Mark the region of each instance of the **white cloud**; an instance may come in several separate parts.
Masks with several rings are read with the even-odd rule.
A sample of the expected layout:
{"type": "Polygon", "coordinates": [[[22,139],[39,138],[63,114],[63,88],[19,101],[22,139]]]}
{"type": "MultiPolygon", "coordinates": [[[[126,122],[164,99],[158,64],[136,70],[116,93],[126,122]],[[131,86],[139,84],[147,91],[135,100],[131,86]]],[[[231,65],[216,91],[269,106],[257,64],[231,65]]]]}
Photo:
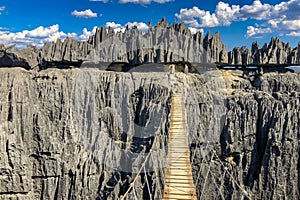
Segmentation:
{"type": "Polygon", "coordinates": [[[130,28],[135,27],[133,26],[137,27],[137,29],[144,31],[148,30],[149,29],[148,25],[147,25],[143,22],[129,22],[125,24],[125,28],[127,26],[130,28]]]}
{"type": "Polygon", "coordinates": [[[23,48],[27,46],[25,45],[34,45],[38,47],[42,47],[44,43],[53,42],[54,42],[58,39],[64,40],[65,38],[70,37],[78,40],[83,41],[87,40],[89,37],[95,33],[97,27],[93,27],[92,31],[88,31],[85,27],[82,31],[82,34],[79,35],[75,33],[66,33],[62,31],[59,30],[59,25],[56,24],[51,26],[47,27],[40,26],[32,30],[24,30],[20,32],[11,32],[7,30],[0,30],[0,44],[6,44],[4,45],[12,44],[16,44],[18,49],[19,48],[23,48]]]}
{"type": "Polygon", "coordinates": [[[59,38],[68,37],[66,36],[68,35],[63,32],[59,31],[59,26],[56,24],[45,28],[41,26],[35,29],[28,31],[30,30],[24,30],[20,32],[12,33],[14,32],[4,31],[0,31],[0,43],[6,44],[11,43],[15,43],[19,47],[24,47],[29,44],[34,44],[38,46],[39,46],[46,42],[49,42],[57,40],[59,38]]]}
{"type": "Polygon", "coordinates": [[[299,13],[300,7],[300,0],[291,0],[287,2],[283,2],[274,6],[272,10],[272,19],[268,20],[267,23],[269,25],[276,31],[287,36],[297,36],[299,35],[300,25],[300,11],[299,13]]]}
{"type": "Polygon", "coordinates": [[[300,37],[300,32],[292,31],[294,32],[291,32],[285,35],[288,35],[286,36],[296,37],[300,37]]]}
{"type": "Polygon", "coordinates": [[[271,33],[272,33],[272,32],[271,28],[257,28],[252,26],[248,26],[247,29],[247,31],[245,37],[250,38],[259,38],[266,34],[271,33]]]}
{"type": "Polygon", "coordinates": [[[119,3],[128,3],[143,4],[149,4],[153,2],[162,4],[173,1],[175,0],[119,0],[119,3]]]}
{"type": "Polygon", "coordinates": [[[114,22],[107,22],[105,26],[107,27],[105,28],[111,28],[116,32],[124,32],[127,26],[129,27],[127,28],[133,28],[135,26],[140,30],[144,32],[144,31],[148,30],[149,27],[143,22],[129,22],[124,25],[119,24],[114,22]]]}
{"type": "Polygon", "coordinates": [[[292,35],[291,31],[296,31],[300,29],[300,0],[290,0],[286,2],[282,2],[274,5],[268,4],[264,4],[259,0],[254,0],[252,4],[248,5],[241,6],[237,5],[230,5],[221,1],[216,5],[215,12],[211,13],[210,11],[202,10],[197,7],[194,7],[189,9],[185,8],[181,9],[179,15],[177,12],[175,15],[181,22],[185,22],[189,27],[196,28],[212,27],[223,26],[227,26],[231,25],[235,21],[244,21],[250,19],[254,19],[261,23],[256,25],[256,29],[253,25],[248,27],[247,32],[245,36],[250,37],[259,37],[265,34],[272,32],[277,32],[280,34],[292,35]]]}
{"type": "Polygon", "coordinates": [[[74,16],[82,18],[93,18],[97,17],[97,13],[95,13],[90,9],[88,9],[84,11],[80,11],[74,10],[71,14],[74,16]]]}
{"type": "MultiPolygon", "coordinates": [[[[77,40],[82,41],[88,41],[89,37],[95,34],[98,27],[94,26],[92,30],[88,30],[87,28],[83,28],[82,33],[76,34],[78,33],[66,33],[60,30],[59,24],[56,24],[51,26],[47,27],[40,26],[34,29],[30,30],[25,30],[18,32],[12,32],[5,28],[0,28],[0,44],[4,44],[7,45],[12,44],[16,44],[16,48],[24,48],[28,45],[34,45],[40,48],[42,47],[44,43],[54,42],[58,39],[64,40],[65,38],[70,37],[77,40]]],[[[144,31],[148,30],[148,26],[142,22],[129,22],[124,25],[118,24],[114,22],[107,22],[105,27],[109,27],[113,28],[116,32],[120,31],[124,32],[127,26],[130,28],[136,26],[138,30],[144,31]]]]}
{"type": "Polygon", "coordinates": [[[272,11],[271,18],[266,21],[268,22],[261,25],[266,26],[273,28],[272,29],[280,34],[288,36],[298,36],[299,34],[298,35],[300,28],[300,11],[299,13],[300,7],[300,0],[291,0],[287,2],[282,2],[272,7],[272,11]]]}
{"type": "Polygon", "coordinates": [[[195,28],[204,27],[228,26],[234,21],[237,20],[240,15],[240,6],[238,5],[234,5],[230,6],[229,4],[223,2],[219,2],[216,6],[215,13],[210,13],[210,11],[208,11],[202,10],[197,7],[193,7],[192,9],[181,9],[179,14],[176,13],[175,16],[180,20],[178,21],[184,22],[191,26],[195,28]]]}
{"type": "Polygon", "coordinates": [[[252,5],[246,5],[241,8],[240,11],[241,12],[243,17],[246,18],[250,18],[258,20],[270,19],[269,18],[271,15],[271,10],[272,6],[269,4],[262,4],[260,0],[255,0],[252,5]]]}
{"type": "Polygon", "coordinates": [[[300,7],[300,1],[298,0],[291,0],[287,2],[282,2],[273,6],[272,11],[272,19],[273,17],[278,18],[284,18],[287,20],[300,19],[300,15],[299,11],[300,7]]]}
{"type": "Polygon", "coordinates": [[[0,16],[2,13],[6,8],[5,6],[0,6],[0,16]]]}
{"type": "Polygon", "coordinates": [[[53,25],[47,28],[42,27],[44,26],[39,26],[39,27],[31,31],[24,31],[28,37],[34,37],[32,38],[36,37],[43,38],[53,35],[51,34],[55,34],[59,32],[59,25],[57,24],[55,25],[53,25]]]}
{"type": "MultiPolygon", "coordinates": [[[[283,20],[281,19],[270,19],[272,20],[268,20],[267,23],[263,24],[266,26],[268,26],[274,29],[277,29],[278,28],[278,24],[283,20]]],[[[257,27],[261,25],[257,24],[256,27],[257,25],[257,27]]]]}
{"type": "Polygon", "coordinates": [[[175,16],[180,20],[178,21],[184,22],[190,26],[194,28],[207,27],[212,27],[219,26],[220,24],[215,14],[213,15],[208,11],[202,10],[197,7],[194,7],[190,9],[181,9],[179,14],[176,13],[175,16]]]}
{"type": "Polygon", "coordinates": [[[82,34],[78,37],[80,39],[78,40],[84,41],[88,40],[90,36],[94,35],[96,32],[97,26],[94,26],[92,30],[93,31],[88,31],[87,28],[85,28],[82,30],[82,34]]]}
{"type": "Polygon", "coordinates": [[[259,20],[266,18],[270,15],[271,5],[267,4],[262,4],[259,0],[255,0],[252,5],[246,5],[242,7],[238,5],[230,5],[221,1],[217,4],[215,9],[215,13],[210,13],[210,11],[202,10],[197,7],[193,7],[192,9],[181,9],[179,14],[176,13],[175,15],[179,20],[188,24],[193,27],[208,27],[225,26],[229,26],[234,21],[243,21],[251,18],[259,20]]]}
{"type": "Polygon", "coordinates": [[[204,29],[199,29],[191,27],[189,27],[190,30],[192,34],[194,34],[198,32],[204,33],[204,29]]]}
{"type": "Polygon", "coordinates": [[[121,24],[117,24],[114,22],[107,22],[105,26],[106,28],[110,28],[108,27],[112,28],[115,32],[121,32],[119,31],[124,32],[125,30],[125,29],[121,24]]]}
{"type": "Polygon", "coordinates": [[[287,30],[300,30],[300,20],[284,20],[278,24],[278,29],[287,30]]]}
{"type": "Polygon", "coordinates": [[[229,4],[223,2],[219,2],[216,7],[216,9],[215,11],[219,21],[220,25],[226,26],[230,25],[233,20],[238,20],[236,19],[240,17],[240,6],[238,5],[234,5],[230,6],[229,4]]]}

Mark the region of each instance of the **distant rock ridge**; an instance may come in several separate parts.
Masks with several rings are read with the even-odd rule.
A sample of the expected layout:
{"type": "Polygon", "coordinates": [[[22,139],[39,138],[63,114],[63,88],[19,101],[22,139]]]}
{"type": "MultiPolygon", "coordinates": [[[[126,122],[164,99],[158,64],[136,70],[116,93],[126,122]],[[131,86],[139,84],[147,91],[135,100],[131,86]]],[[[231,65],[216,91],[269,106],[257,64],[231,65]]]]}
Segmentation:
{"type": "Polygon", "coordinates": [[[227,51],[226,47],[221,41],[219,33],[217,33],[211,37],[209,35],[202,39],[202,33],[200,32],[193,34],[184,23],[179,24],[175,22],[170,26],[164,17],[155,27],[150,26],[148,32],[144,33],[135,28],[131,29],[126,29],[124,33],[120,32],[116,33],[112,30],[107,30],[103,27],[97,30],[95,35],[89,39],[88,43],[92,44],[93,48],[84,60],[95,62],[125,62],[131,64],[155,63],[176,62],[182,61],[193,62],[227,62],[227,51]]]}
{"type": "Polygon", "coordinates": [[[67,38],[62,41],[59,39],[55,42],[47,43],[40,49],[33,46],[29,46],[21,50],[9,48],[7,50],[3,44],[0,48],[0,67],[22,67],[26,69],[38,69],[52,67],[79,67],[84,63],[97,63],[101,62],[108,63],[119,62],[131,65],[136,65],[150,63],[184,62],[197,63],[216,63],[220,65],[248,66],[253,65],[296,65],[300,64],[300,42],[296,48],[289,47],[291,45],[283,43],[279,38],[272,38],[270,43],[260,47],[257,42],[253,43],[251,50],[244,46],[240,48],[236,47],[229,53],[221,38],[219,31],[211,36],[210,30],[203,39],[203,33],[199,31],[194,34],[192,34],[189,28],[183,23],[174,22],[173,24],[169,25],[165,17],[154,26],[150,20],[149,24],[149,28],[147,32],[143,32],[135,27],[129,29],[127,26],[124,32],[116,32],[111,28],[102,27],[96,29],[96,33],[86,41],[78,41],[71,38],[67,38]]]}
{"type": "MultiPolygon", "coordinates": [[[[8,51],[10,50],[9,49],[13,47],[5,47],[4,45],[0,45],[0,66],[9,67],[22,67],[26,69],[30,69],[31,68],[29,63],[30,61],[30,56],[24,56],[23,51],[17,51],[13,53],[8,51]],[[27,60],[23,57],[28,57],[28,60],[27,60]]],[[[32,54],[33,52],[32,50],[32,52],[30,51],[32,54]]],[[[29,46],[28,49],[30,48],[29,46]]]]}
{"type": "Polygon", "coordinates": [[[257,42],[252,43],[252,47],[251,50],[244,46],[240,48],[236,47],[228,53],[228,64],[231,65],[244,65],[242,66],[251,65],[277,65],[275,64],[282,65],[296,65],[300,64],[300,41],[296,48],[290,47],[289,43],[284,43],[278,38],[272,37],[269,44],[265,43],[261,48],[257,42]]]}
{"type": "Polygon", "coordinates": [[[219,32],[210,37],[210,33],[204,38],[202,38],[202,31],[192,34],[188,27],[183,23],[179,23],[175,22],[170,26],[164,17],[156,26],[152,27],[152,21],[147,33],[143,33],[134,26],[131,30],[127,27],[124,32],[116,32],[111,28],[102,27],[97,29],[94,35],[90,37],[87,41],[78,41],[71,38],[67,38],[62,42],[59,38],[56,42],[46,43],[40,50],[31,46],[21,50],[12,50],[4,51],[14,56],[8,64],[6,58],[0,56],[0,66],[19,66],[24,67],[26,62],[26,68],[32,69],[38,66],[46,68],[50,66],[58,67],[65,66],[79,66],[83,61],[94,62],[123,62],[134,65],[138,64],[149,63],[179,62],[183,61],[190,62],[227,62],[227,51],[226,46],[222,43],[219,32]],[[23,64],[19,63],[21,58],[23,64]]]}
{"type": "Polygon", "coordinates": [[[59,63],[63,63],[67,64],[79,62],[81,59],[82,61],[92,48],[92,45],[87,42],[82,42],[75,40],[71,38],[67,38],[62,42],[61,40],[57,40],[56,43],[48,43],[44,45],[40,52],[40,58],[42,62],[40,63],[43,65],[53,64],[59,63]]]}

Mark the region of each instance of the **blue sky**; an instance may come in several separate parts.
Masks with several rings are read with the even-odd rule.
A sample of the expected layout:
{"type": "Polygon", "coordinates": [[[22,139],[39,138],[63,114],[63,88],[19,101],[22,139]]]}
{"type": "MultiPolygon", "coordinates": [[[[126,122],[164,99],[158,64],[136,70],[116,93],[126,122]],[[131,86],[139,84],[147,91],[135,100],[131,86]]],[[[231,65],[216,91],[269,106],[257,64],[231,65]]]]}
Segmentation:
{"type": "Polygon", "coordinates": [[[164,15],[169,23],[178,22],[184,22],[194,31],[198,30],[202,31],[206,34],[209,29],[212,32],[220,31],[222,40],[230,49],[236,46],[240,46],[245,45],[249,47],[253,41],[258,41],[260,45],[270,41],[271,36],[280,37],[283,41],[288,42],[295,47],[300,40],[300,0],[289,0],[285,1],[279,0],[245,0],[241,2],[236,0],[223,0],[225,1],[203,0],[53,0],[49,1],[45,0],[0,0],[0,43],[9,44],[16,43],[19,47],[23,47],[28,44],[33,44],[40,46],[45,42],[55,41],[58,38],[64,39],[69,36],[81,40],[85,40],[95,31],[95,27],[108,26],[112,27],[117,31],[122,31],[127,23],[130,26],[136,25],[143,30],[147,29],[148,21],[152,20],[155,25],[164,15]]]}

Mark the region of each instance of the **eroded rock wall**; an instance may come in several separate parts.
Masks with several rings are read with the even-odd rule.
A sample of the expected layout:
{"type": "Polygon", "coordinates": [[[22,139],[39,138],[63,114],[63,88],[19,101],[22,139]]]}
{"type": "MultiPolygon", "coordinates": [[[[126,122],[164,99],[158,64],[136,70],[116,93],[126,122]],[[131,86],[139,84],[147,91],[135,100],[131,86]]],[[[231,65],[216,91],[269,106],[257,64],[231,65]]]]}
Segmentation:
{"type": "MultiPolygon", "coordinates": [[[[121,73],[95,71],[67,70],[49,70],[38,73],[29,72],[17,68],[13,69],[1,69],[0,136],[0,199],[114,199],[124,194],[135,176],[140,165],[145,158],[140,156],[141,151],[147,153],[152,146],[157,146],[156,157],[150,161],[158,169],[164,163],[159,163],[157,158],[165,156],[164,143],[159,143],[153,139],[156,133],[166,138],[167,134],[170,92],[167,86],[159,81],[168,81],[168,76],[164,73],[156,75],[121,73]]],[[[161,170],[154,170],[146,166],[146,173],[151,183],[151,190],[153,190],[153,197],[157,197],[159,188],[163,188],[161,180],[161,170]]],[[[136,181],[136,193],[140,199],[147,198],[145,179],[145,175],[136,181]]],[[[128,197],[133,198],[132,190],[128,197]]]]}
{"type": "MultiPolygon", "coordinates": [[[[149,199],[146,175],[149,182],[152,197],[160,199],[163,187],[164,160],[166,153],[166,141],[168,134],[168,118],[170,107],[170,84],[179,89],[185,88],[187,117],[189,126],[194,178],[197,186],[197,196],[206,199],[216,198],[237,199],[243,195],[252,199],[299,199],[299,124],[300,78],[299,74],[290,72],[266,72],[262,74],[254,71],[219,71],[221,77],[215,73],[189,74],[177,73],[173,83],[168,73],[126,73],[106,72],[89,69],[78,69],[66,70],[50,69],[39,72],[29,71],[18,68],[0,69],[0,180],[0,199],[115,199],[125,194],[138,173],[139,167],[153,146],[156,152],[135,182],[135,192],[138,199],[149,199]],[[209,135],[212,127],[219,133],[209,135]],[[155,134],[160,137],[157,141],[155,134]],[[220,121],[217,116],[223,117],[220,121]]],[[[134,199],[134,193],[131,189],[126,199],[134,199]]]]}
{"type": "MultiPolygon", "coordinates": [[[[196,156],[194,164],[194,180],[198,182],[199,187],[197,193],[199,199],[202,194],[202,199],[215,199],[216,197],[228,199],[239,199],[243,196],[250,199],[299,199],[299,193],[300,176],[299,169],[299,161],[300,103],[300,76],[296,73],[267,72],[262,75],[254,71],[234,71],[223,71],[224,80],[227,86],[227,94],[226,102],[227,108],[225,122],[217,141],[212,141],[212,145],[208,146],[208,149],[214,148],[204,155],[206,145],[203,141],[202,146],[198,143],[194,141],[192,144],[192,154],[196,151],[196,156]],[[199,145],[202,150],[199,150],[199,145]]],[[[192,127],[199,126],[198,130],[199,138],[207,136],[207,129],[203,128],[200,121],[198,125],[193,123],[192,127]]],[[[203,108],[204,104],[191,109],[190,112],[196,109],[203,108]]],[[[188,123],[191,124],[193,118],[192,116],[188,123]]]]}

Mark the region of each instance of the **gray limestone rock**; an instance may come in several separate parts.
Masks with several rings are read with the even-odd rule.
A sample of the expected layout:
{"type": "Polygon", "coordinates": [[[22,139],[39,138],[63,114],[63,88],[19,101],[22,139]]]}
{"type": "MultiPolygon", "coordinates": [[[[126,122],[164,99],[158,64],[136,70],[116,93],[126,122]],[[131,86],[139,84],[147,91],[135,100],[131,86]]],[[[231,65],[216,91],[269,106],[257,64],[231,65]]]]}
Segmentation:
{"type": "Polygon", "coordinates": [[[17,59],[11,60],[9,66],[19,66],[23,67],[27,64],[29,69],[34,68],[38,65],[43,68],[52,67],[68,67],[72,66],[79,67],[83,61],[98,63],[99,62],[119,62],[128,63],[132,65],[147,63],[155,63],[178,62],[182,61],[187,62],[214,62],[227,63],[227,51],[225,46],[221,40],[218,32],[210,38],[209,34],[203,42],[201,31],[193,35],[187,26],[183,23],[179,24],[175,22],[173,25],[169,25],[164,17],[155,27],[151,27],[148,31],[144,33],[134,27],[132,29],[126,28],[125,33],[119,32],[115,33],[113,29],[102,27],[97,29],[94,36],[91,36],[88,41],[77,41],[71,38],[66,38],[63,42],[59,39],[55,42],[47,43],[39,50],[31,46],[23,50],[16,50],[11,53],[18,55],[23,61],[17,59]]]}
{"type": "MultiPolygon", "coordinates": [[[[49,69],[38,72],[15,68],[5,69],[1,68],[0,76],[0,199],[117,199],[124,195],[135,178],[135,193],[138,199],[150,199],[146,178],[149,182],[153,199],[160,199],[163,192],[163,178],[168,134],[171,90],[184,92],[191,151],[191,159],[198,198],[209,199],[223,198],[228,199],[239,199],[243,196],[252,199],[299,199],[299,162],[300,78],[298,73],[269,71],[259,73],[251,70],[217,71],[207,71],[200,74],[156,72],[137,72],[127,73],[105,72],[93,69],[49,69]],[[144,171],[137,176],[139,168],[152,147],[155,150],[144,171]]],[[[134,199],[134,191],[130,190],[126,199],[134,199]]]]}
{"type": "Polygon", "coordinates": [[[71,38],[66,38],[63,42],[59,39],[54,43],[55,42],[45,44],[41,50],[41,53],[40,57],[42,61],[40,65],[44,66],[55,65],[53,66],[61,65],[80,66],[80,65],[86,56],[90,51],[92,49],[92,45],[87,42],[82,42],[75,40],[71,38]]]}
{"type": "Polygon", "coordinates": [[[261,48],[257,43],[253,43],[250,51],[244,46],[240,48],[236,47],[232,51],[228,52],[226,47],[221,40],[220,33],[218,32],[211,36],[210,31],[203,39],[201,31],[193,34],[185,24],[175,22],[170,26],[164,17],[155,27],[150,26],[148,31],[143,32],[134,27],[132,29],[126,28],[124,32],[116,32],[110,27],[107,29],[103,27],[97,29],[94,35],[90,37],[87,41],[78,41],[71,38],[67,38],[62,41],[59,38],[56,42],[46,43],[40,50],[33,46],[29,46],[22,50],[14,49],[6,49],[3,45],[0,47],[1,51],[0,64],[1,67],[9,67],[18,66],[27,69],[33,69],[39,67],[43,69],[50,67],[64,68],[75,67],[80,67],[83,62],[92,63],[96,64],[100,62],[111,63],[119,62],[131,65],[136,65],[148,63],[162,63],[179,62],[202,63],[215,63],[219,65],[249,66],[254,65],[258,66],[271,65],[300,65],[300,42],[296,48],[291,48],[289,44],[285,44],[278,38],[272,38],[269,44],[265,43],[261,48]]]}
{"type": "MultiPolygon", "coordinates": [[[[147,176],[152,182],[151,188],[154,197],[159,195],[158,187],[163,189],[161,177],[163,166],[163,160],[157,160],[165,157],[165,150],[164,143],[159,143],[154,140],[155,133],[167,137],[170,92],[165,81],[169,81],[166,73],[159,74],[129,73],[102,72],[97,70],[63,70],[51,69],[39,72],[27,71],[16,69],[8,70],[0,68],[1,85],[0,116],[0,170],[0,199],[12,198],[27,199],[75,199],[79,198],[90,199],[114,199],[124,194],[141,163],[145,158],[141,153],[147,154],[152,145],[158,150],[152,153],[156,156],[148,160],[152,167],[146,167],[147,176]]],[[[137,192],[139,196],[146,194],[146,186],[144,181],[140,180],[135,183],[141,188],[137,192]]]]}
{"type": "Polygon", "coordinates": [[[272,37],[269,44],[265,43],[263,47],[260,47],[257,42],[252,44],[251,51],[245,47],[243,47],[240,49],[237,47],[228,53],[229,60],[228,64],[231,65],[258,65],[256,66],[263,65],[300,65],[299,58],[299,53],[300,46],[293,49],[290,47],[289,43],[286,44],[278,38],[272,37]]]}
{"type": "Polygon", "coordinates": [[[39,55],[40,51],[37,47],[29,45],[24,49],[19,50],[17,49],[12,52],[17,55],[19,57],[26,59],[26,61],[28,64],[30,68],[30,69],[34,69],[34,68],[38,67],[39,63],[40,63],[39,59],[39,55]]]}
{"type": "Polygon", "coordinates": [[[12,53],[9,53],[5,51],[1,51],[0,49],[0,66],[3,67],[22,67],[26,69],[28,69],[30,68],[28,64],[25,59],[21,58],[19,58],[16,54],[12,53]]]}
{"type": "Polygon", "coordinates": [[[248,64],[252,62],[251,57],[251,51],[244,46],[241,48],[235,47],[232,51],[228,53],[228,64],[231,65],[237,65],[243,66],[248,64]]]}
{"type": "Polygon", "coordinates": [[[105,28],[98,29],[95,36],[89,40],[94,44],[95,48],[88,54],[85,60],[92,62],[125,62],[133,65],[145,63],[155,63],[178,62],[182,61],[189,62],[216,62],[227,63],[227,49],[221,40],[218,32],[210,38],[209,34],[202,42],[202,34],[199,32],[193,35],[184,23],[180,24],[176,23],[170,26],[164,17],[154,28],[150,28],[147,33],[143,33],[137,29],[125,30],[125,32],[113,33],[108,34],[105,28]]]}

